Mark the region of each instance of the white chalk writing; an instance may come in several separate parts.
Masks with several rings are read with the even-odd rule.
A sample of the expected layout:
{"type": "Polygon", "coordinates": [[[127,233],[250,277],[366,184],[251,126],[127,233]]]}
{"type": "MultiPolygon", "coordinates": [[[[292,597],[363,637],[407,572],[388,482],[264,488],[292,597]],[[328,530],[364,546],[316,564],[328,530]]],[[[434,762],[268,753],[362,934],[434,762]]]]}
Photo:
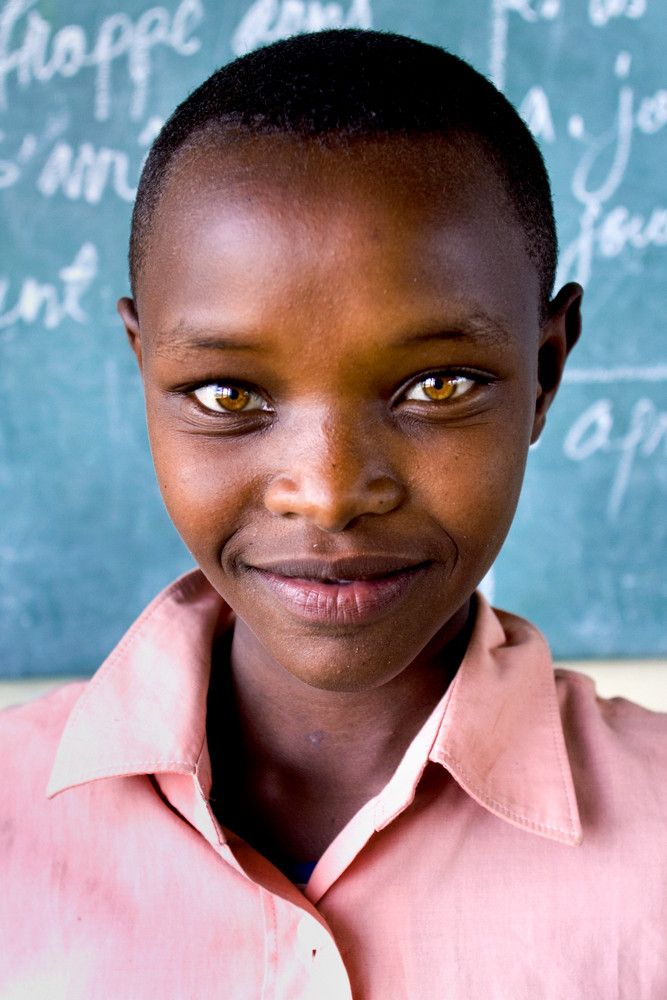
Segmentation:
{"type": "Polygon", "coordinates": [[[610,384],[626,382],[660,382],[667,381],[667,363],[645,366],[635,366],[627,365],[608,368],[600,367],[584,369],[572,368],[566,368],[562,382],[566,384],[610,384]]]}
{"type": "Polygon", "coordinates": [[[59,190],[70,200],[82,199],[91,204],[97,204],[102,198],[110,181],[114,192],[123,200],[133,202],[137,189],[128,182],[129,159],[125,152],[104,147],[97,149],[90,143],[84,142],[75,151],[68,143],[60,142],[52,150],[37,180],[37,189],[48,198],[59,190]]]}
{"type": "Polygon", "coordinates": [[[373,20],[370,0],[351,0],[346,12],[342,3],[330,2],[314,2],[310,0],[257,0],[250,7],[238,25],[232,36],[231,43],[233,52],[237,55],[242,55],[262,45],[300,33],[317,31],[329,28],[341,28],[345,27],[370,28],[373,20]]]}
{"type": "Polygon", "coordinates": [[[98,253],[94,244],[86,242],[80,248],[71,264],[63,267],[58,271],[58,283],[40,281],[33,277],[26,277],[23,281],[15,303],[11,308],[6,309],[6,302],[10,289],[10,280],[0,276],[0,329],[10,328],[20,323],[29,324],[41,322],[46,329],[55,329],[68,318],[82,324],[88,318],[80,300],[92,284],[98,272],[98,253]]]}
{"type": "Polygon", "coordinates": [[[667,90],[661,88],[653,95],[646,97],[640,102],[636,117],[636,123],[639,130],[646,134],[653,134],[660,130],[667,122],[667,90]]]}
{"type": "Polygon", "coordinates": [[[599,399],[589,406],[573,423],[564,440],[563,447],[564,454],[574,462],[583,462],[599,452],[617,456],[609,493],[606,511],[609,519],[614,522],[620,514],[630,483],[632,471],[639,458],[646,459],[658,454],[661,448],[663,456],[667,456],[667,412],[659,411],[651,399],[643,397],[635,402],[631,410],[627,431],[619,436],[614,435],[615,423],[614,402],[609,398],[599,399]]]}
{"type": "Polygon", "coordinates": [[[646,13],[646,0],[589,0],[589,17],[592,24],[596,26],[604,26],[613,18],[625,17],[631,19],[641,18],[646,13]]]}
{"type": "Polygon", "coordinates": [[[537,139],[541,139],[550,143],[555,140],[555,130],[549,100],[545,91],[541,86],[534,86],[527,93],[519,108],[520,114],[537,139]]]}
{"type": "MultiPolygon", "coordinates": [[[[618,91],[615,121],[610,129],[596,135],[588,134],[582,115],[573,115],[569,121],[570,134],[585,144],[585,150],[574,171],[571,187],[575,199],[583,206],[577,235],[565,248],[561,256],[557,280],[560,284],[572,278],[585,284],[591,279],[595,255],[605,258],[616,257],[627,249],[643,250],[650,246],[667,246],[667,209],[657,205],[647,213],[634,212],[623,204],[611,205],[627,174],[636,130],[652,135],[667,123],[667,91],[661,90],[637,103],[634,87],[622,81],[618,91]],[[597,185],[591,179],[598,174],[597,185]]],[[[615,75],[623,81],[629,76],[632,60],[627,52],[619,52],[615,65],[615,75]]]]}
{"type": "Polygon", "coordinates": [[[509,20],[511,12],[518,15],[526,22],[535,23],[541,20],[550,21],[557,17],[561,9],[560,0],[492,0],[490,53],[489,62],[489,77],[499,89],[503,89],[505,85],[506,66],[508,51],[509,20]]]}
{"type": "Polygon", "coordinates": [[[155,6],[145,11],[135,20],[125,13],[114,13],[101,21],[94,39],[89,39],[84,28],[76,24],[66,25],[53,34],[50,24],[34,8],[37,0],[10,0],[0,11],[0,110],[8,107],[8,78],[13,75],[19,87],[24,90],[35,83],[47,83],[57,77],[68,79],[75,77],[86,67],[95,70],[94,118],[105,122],[110,116],[113,96],[112,83],[112,67],[118,60],[126,60],[126,71],[133,88],[128,115],[133,120],[139,120],[145,112],[152,67],[151,56],[153,48],[164,46],[182,56],[190,56],[198,52],[202,42],[192,34],[203,18],[202,0],[182,0],[172,16],[165,7],[155,6]],[[14,45],[12,40],[16,32],[20,35],[14,45]]]}

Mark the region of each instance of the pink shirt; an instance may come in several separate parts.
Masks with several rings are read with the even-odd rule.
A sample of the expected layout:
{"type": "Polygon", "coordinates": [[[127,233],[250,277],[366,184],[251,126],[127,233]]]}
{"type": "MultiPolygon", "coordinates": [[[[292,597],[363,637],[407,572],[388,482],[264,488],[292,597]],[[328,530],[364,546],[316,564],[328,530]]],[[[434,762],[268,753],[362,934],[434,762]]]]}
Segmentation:
{"type": "Polygon", "coordinates": [[[482,598],[467,654],[450,688],[412,743],[388,785],[351,820],[322,856],[303,894],[247,844],[220,828],[207,802],[212,778],[205,737],[205,708],[212,636],[232,616],[198,571],[169,586],[145,611],[90,682],[66,686],[44,699],[0,714],[0,759],[4,768],[0,809],[0,997],[57,1000],[347,1000],[574,1000],[660,1000],[667,997],[667,718],[620,699],[598,700],[588,678],[553,667],[546,644],[531,624],[490,608],[482,598]]]}

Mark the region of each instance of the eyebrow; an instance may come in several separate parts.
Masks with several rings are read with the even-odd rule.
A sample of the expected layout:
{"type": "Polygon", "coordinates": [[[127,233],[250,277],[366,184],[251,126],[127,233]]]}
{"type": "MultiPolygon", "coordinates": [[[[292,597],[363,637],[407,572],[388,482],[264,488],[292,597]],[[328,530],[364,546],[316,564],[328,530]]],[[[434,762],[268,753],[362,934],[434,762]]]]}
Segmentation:
{"type": "MultiPolygon", "coordinates": [[[[397,339],[392,346],[407,347],[431,341],[464,341],[491,346],[505,346],[511,339],[511,333],[504,324],[480,309],[456,321],[451,321],[429,330],[420,329],[404,334],[397,339]]],[[[269,347],[254,339],[245,339],[242,333],[229,333],[211,328],[200,328],[181,323],[171,329],[158,332],[156,352],[163,355],[185,354],[190,351],[225,351],[266,352],[269,347]]]]}
{"type": "Polygon", "coordinates": [[[243,339],[243,334],[226,333],[217,329],[192,327],[181,323],[171,329],[159,331],[156,337],[156,353],[164,355],[185,354],[191,350],[204,351],[221,351],[226,350],[259,352],[266,349],[262,344],[253,340],[243,339]]]}
{"type": "Polygon", "coordinates": [[[443,340],[463,340],[495,347],[507,345],[512,339],[510,330],[504,323],[490,316],[482,310],[478,310],[473,313],[467,315],[458,321],[450,322],[432,330],[418,331],[405,335],[400,341],[400,346],[410,346],[416,343],[443,340]]]}

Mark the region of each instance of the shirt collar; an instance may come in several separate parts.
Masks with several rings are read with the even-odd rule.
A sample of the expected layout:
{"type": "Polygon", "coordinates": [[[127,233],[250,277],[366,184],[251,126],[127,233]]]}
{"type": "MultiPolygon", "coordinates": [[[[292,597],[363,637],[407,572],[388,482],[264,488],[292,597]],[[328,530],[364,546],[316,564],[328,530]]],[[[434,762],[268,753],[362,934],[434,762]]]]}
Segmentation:
{"type": "Polygon", "coordinates": [[[102,778],[132,774],[195,773],[205,748],[207,695],[213,636],[232,613],[198,570],[179,578],[151,602],[91,679],[74,706],[61,737],[47,789],[49,798],[64,789],[102,778]]]}
{"type": "MultiPolygon", "coordinates": [[[[58,748],[47,791],[50,797],[71,787],[102,778],[137,774],[194,773],[208,767],[206,748],[206,703],[213,636],[232,621],[232,612],[197,569],[173,583],[150,604],[89,682],[70,714],[58,748]]],[[[569,844],[580,843],[581,832],[572,777],[561,724],[551,658],[545,641],[535,628],[515,616],[493,611],[479,593],[476,619],[468,649],[443,704],[442,718],[428,758],[445,766],[469,796],[502,819],[537,834],[569,844]]]]}
{"type": "Polygon", "coordinates": [[[445,766],[469,795],[488,810],[509,823],[554,840],[575,846],[581,842],[583,836],[562,725],[552,659],[547,643],[537,628],[519,617],[492,609],[482,595],[477,593],[477,615],[468,648],[444,702],[442,720],[429,757],[445,766]]]}

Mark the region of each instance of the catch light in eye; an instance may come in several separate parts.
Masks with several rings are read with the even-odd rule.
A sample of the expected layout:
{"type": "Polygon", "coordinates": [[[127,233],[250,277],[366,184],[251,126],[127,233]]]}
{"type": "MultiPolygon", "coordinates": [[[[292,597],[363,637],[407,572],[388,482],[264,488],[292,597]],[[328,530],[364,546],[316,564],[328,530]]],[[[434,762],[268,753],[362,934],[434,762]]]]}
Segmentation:
{"type": "Polygon", "coordinates": [[[265,401],[258,393],[239,385],[219,383],[211,383],[194,390],[193,395],[204,408],[214,412],[224,412],[235,413],[243,411],[253,411],[267,409],[265,401]]]}
{"type": "Polygon", "coordinates": [[[406,393],[406,399],[414,400],[440,402],[444,402],[464,394],[474,385],[474,381],[466,376],[440,374],[436,373],[421,379],[412,386],[406,393]]]}

